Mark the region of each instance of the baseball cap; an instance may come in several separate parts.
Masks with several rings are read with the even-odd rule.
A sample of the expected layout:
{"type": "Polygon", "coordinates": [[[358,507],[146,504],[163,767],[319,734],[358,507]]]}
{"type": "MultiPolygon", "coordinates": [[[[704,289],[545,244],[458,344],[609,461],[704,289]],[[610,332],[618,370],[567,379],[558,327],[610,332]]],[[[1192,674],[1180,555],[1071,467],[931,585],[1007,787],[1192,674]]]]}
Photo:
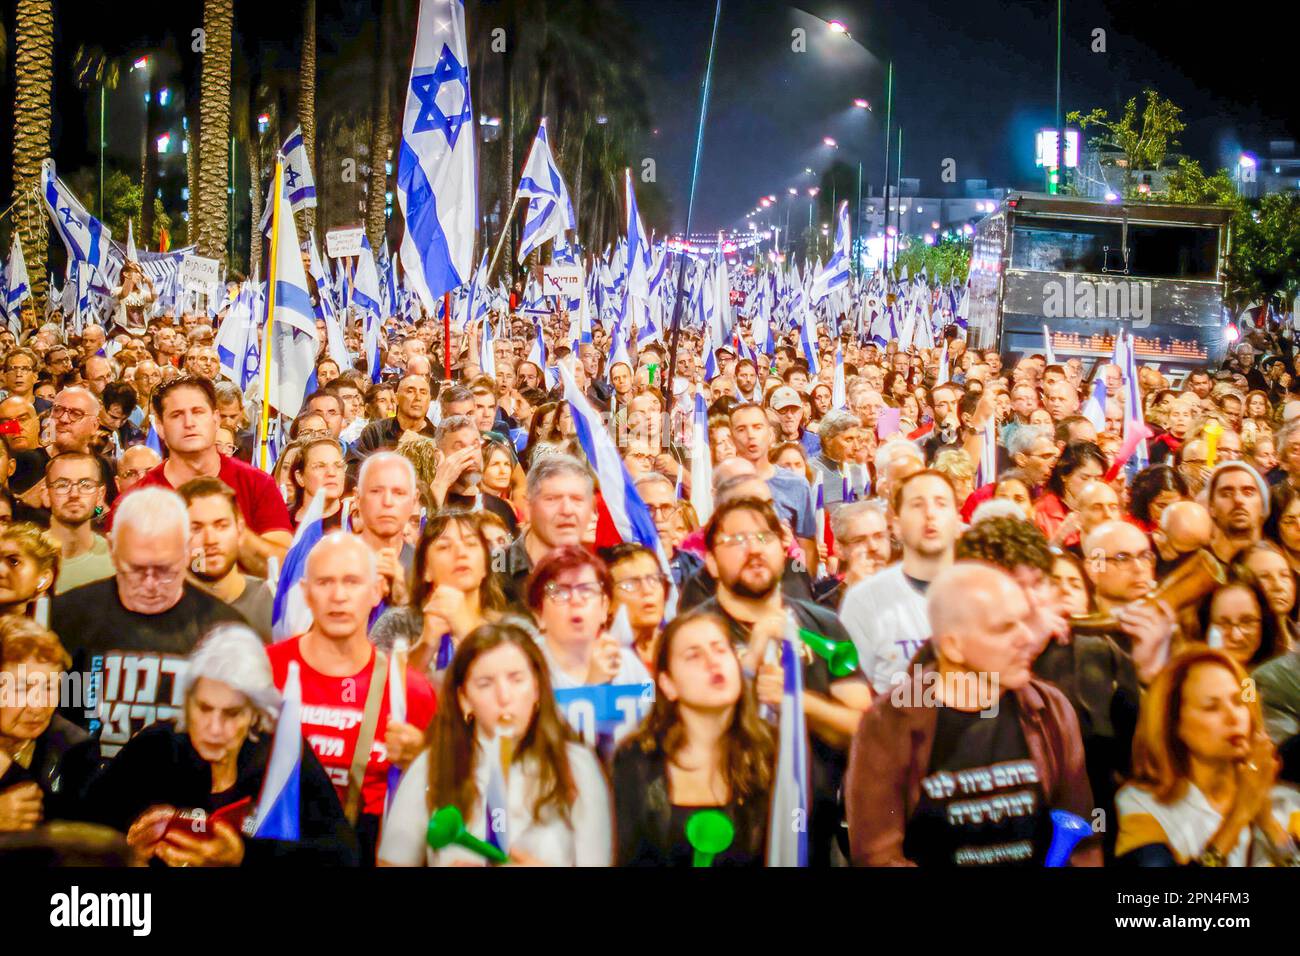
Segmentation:
{"type": "Polygon", "coordinates": [[[802,405],[802,400],[797,392],[792,388],[788,386],[781,386],[773,392],[770,402],[772,408],[778,411],[787,408],[802,405]]]}

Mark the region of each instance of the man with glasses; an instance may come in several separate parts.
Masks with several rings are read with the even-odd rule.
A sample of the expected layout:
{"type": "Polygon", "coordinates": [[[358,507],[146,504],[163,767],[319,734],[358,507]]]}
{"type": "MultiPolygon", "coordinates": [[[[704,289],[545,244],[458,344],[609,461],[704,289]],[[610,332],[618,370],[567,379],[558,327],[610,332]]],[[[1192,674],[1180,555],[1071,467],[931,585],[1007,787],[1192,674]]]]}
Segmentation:
{"type": "Polygon", "coordinates": [[[6,398],[18,398],[33,404],[38,412],[44,412],[50,407],[50,403],[36,397],[34,392],[41,369],[41,363],[35,352],[27,348],[16,348],[5,356],[3,368],[4,386],[6,390],[6,398]]]}
{"type": "Polygon", "coordinates": [[[108,540],[115,576],[76,588],[54,597],[49,626],[60,638],[74,661],[70,671],[96,675],[95,706],[66,707],[63,716],[99,735],[103,754],[110,758],[137,732],[157,720],[174,720],[182,712],[181,689],[188,656],[203,635],[222,622],[245,623],[237,611],[186,581],[185,573],[189,562],[189,521],[184,502],[174,491],[145,487],[122,499],[108,540]]]}
{"type": "MultiPolygon", "coordinates": [[[[771,645],[776,651],[787,632],[787,617],[792,614],[797,626],[838,642],[847,642],[850,637],[832,611],[808,602],[787,597],[779,588],[786,561],[780,521],[771,503],[753,498],[732,498],[719,505],[705,530],[707,568],[718,584],[716,596],[702,603],[697,610],[722,617],[747,669],[754,672],[773,667],[766,650],[771,645]]],[[[809,730],[812,759],[809,849],[810,866],[828,865],[839,826],[836,796],[845,771],[847,748],[862,714],[870,708],[871,692],[859,673],[832,675],[826,660],[802,645],[796,649],[803,670],[804,712],[809,730]]]]}
{"type": "Polygon", "coordinates": [[[124,494],[139,483],[146,474],[162,463],[161,455],[146,445],[135,445],[126,449],[118,458],[117,479],[120,493],[124,494]]]}
{"type": "Polygon", "coordinates": [[[44,367],[56,383],[62,380],[73,371],[74,365],[73,352],[63,346],[55,346],[46,353],[44,367]]]}
{"type": "Polygon", "coordinates": [[[43,505],[50,513],[49,530],[60,543],[62,551],[59,573],[55,583],[55,595],[83,585],[113,577],[114,569],[107,541],[92,530],[92,520],[103,510],[105,491],[98,460],[94,455],[69,450],[56,456],[46,465],[46,479],[42,493],[43,505]]]}

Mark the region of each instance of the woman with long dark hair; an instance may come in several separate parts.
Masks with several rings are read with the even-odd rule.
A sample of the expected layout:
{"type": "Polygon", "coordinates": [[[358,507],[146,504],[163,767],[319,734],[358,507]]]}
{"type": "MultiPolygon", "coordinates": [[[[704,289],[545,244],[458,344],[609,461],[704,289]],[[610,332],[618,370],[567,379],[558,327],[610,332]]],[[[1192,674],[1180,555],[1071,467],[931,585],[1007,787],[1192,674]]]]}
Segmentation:
{"type": "Polygon", "coordinates": [[[1157,464],[1144,469],[1135,476],[1130,487],[1129,512],[1132,522],[1146,532],[1151,533],[1159,528],[1160,516],[1168,505],[1189,498],[1189,491],[1186,482],[1173,466],[1165,464],[1157,464]]]}
{"type": "Polygon", "coordinates": [[[1093,442],[1075,442],[1066,446],[1052,470],[1044,491],[1035,502],[1035,523],[1049,539],[1051,543],[1067,547],[1076,547],[1079,542],[1080,518],[1075,508],[1076,496],[1088,482],[1100,479],[1108,469],[1106,459],[1093,442]]]}
{"type": "Polygon", "coordinates": [[[654,705],[638,731],[621,745],[614,758],[613,775],[618,835],[618,864],[622,866],[690,866],[695,856],[685,833],[693,814],[706,810],[720,811],[731,821],[735,835],[729,848],[715,858],[714,866],[763,865],[775,746],[769,726],[760,719],[752,687],[746,685],[726,624],[715,615],[699,613],[679,617],[665,630],[656,654],[657,692],[654,705]]]}
{"type": "Polygon", "coordinates": [[[382,649],[390,649],[398,637],[406,639],[410,648],[409,664],[435,679],[447,667],[461,642],[477,627],[498,619],[506,603],[496,576],[491,573],[491,550],[476,514],[461,511],[438,513],[427,519],[416,553],[410,605],[386,609],[370,632],[371,641],[382,649]]]}
{"type": "Polygon", "coordinates": [[[456,844],[436,851],[425,844],[430,816],[443,807],[456,806],[468,832],[484,841],[494,834],[516,864],[559,866],[608,866],[612,855],[612,830],[608,784],[594,754],[578,742],[556,706],[545,662],[535,641],[524,627],[503,623],[480,626],[464,639],[446,675],[441,708],[429,728],[428,747],[410,766],[397,790],[378,851],[379,865],[430,866],[482,864],[482,858],[456,844]],[[488,817],[486,798],[499,754],[505,805],[488,817]]]}
{"type": "Polygon", "coordinates": [[[1221,649],[1244,668],[1251,669],[1271,659],[1286,649],[1285,637],[1276,614],[1272,612],[1268,598],[1253,576],[1249,579],[1234,575],[1201,604],[1198,613],[1202,636],[1208,646],[1221,649]]]}

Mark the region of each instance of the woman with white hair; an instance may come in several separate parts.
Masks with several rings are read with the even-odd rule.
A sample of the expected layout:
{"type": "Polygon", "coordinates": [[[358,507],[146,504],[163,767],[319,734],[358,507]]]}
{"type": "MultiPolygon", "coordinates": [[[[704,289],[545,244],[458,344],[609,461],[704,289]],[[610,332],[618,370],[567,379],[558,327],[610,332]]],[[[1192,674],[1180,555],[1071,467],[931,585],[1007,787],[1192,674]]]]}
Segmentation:
{"type": "Polygon", "coordinates": [[[84,817],[122,830],[141,860],[171,866],[231,866],[276,864],[358,865],[356,836],[346,820],[334,788],[309,746],[302,746],[299,774],[299,838],[293,841],[252,838],[241,827],[255,816],[271,753],[273,736],[281,702],[261,638],[245,625],[225,624],[213,629],[195,649],[178,679],[183,703],[177,723],[159,722],[135,735],[87,790],[84,817]]]}

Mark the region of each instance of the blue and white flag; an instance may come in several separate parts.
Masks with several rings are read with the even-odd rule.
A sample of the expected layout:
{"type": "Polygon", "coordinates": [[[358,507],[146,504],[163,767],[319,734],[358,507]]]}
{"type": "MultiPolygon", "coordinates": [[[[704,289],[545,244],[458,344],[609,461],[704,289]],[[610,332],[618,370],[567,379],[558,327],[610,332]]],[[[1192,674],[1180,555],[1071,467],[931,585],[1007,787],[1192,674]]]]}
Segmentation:
{"type": "Polygon", "coordinates": [[[658,554],[666,574],[668,562],[650,512],[638,492],[609,433],[603,425],[599,415],[579,388],[570,369],[562,361],[559,368],[565,398],[569,403],[579,443],[599,482],[602,500],[623,542],[638,542],[658,554]]]}
{"type": "Polygon", "coordinates": [[[273,227],[279,231],[273,239],[274,257],[269,275],[270,287],[267,297],[270,347],[270,354],[264,357],[263,367],[270,406],[279,414],[293,418],[299,413],[308,394],[315,390],[315,362],[318,348],[315,318],[291,209],[277,196],[274,202],[280,207],[273,217],[273,227]]]}
{"type": "Polygon", "coordinates": [[[482,374],[496,379],[496,369],[494,343],[495,337],[491,321],[484,321],[482,329],[479,353],[479,363],[482,374]]]}
{"type": "Polygon", "coordinates": [[[300,779],[303,739],[301,719],[302,700],[300,670],[297,661],[290,661],[282,694],[283,701],[277,722],[270,756],[255,814],[251,823],[252,837],[296,842],[300,839],[300,816],[301,802],[300,779]]]}
{"type": "MultiPolygon", "coordinates": [[[[295,213],[308,208],[316,208],[317,202],[314,179],[305,147],[301,127],[296,127],[283,144],[280,150],[284,157],[285,167],[283,186],[284,194],[295,213]]],[[[267,201],[259,227],[261,234],[266,234],[270,230],[272,202],[267,201]]]]}
{"type": "Polygon", "coordinates": [[[341,321],[333,303],[333,292],[331,278],[320,257],[314,234],[309,236],[310,265],[310,274],[317,287],[316,318],[326,323],[327,351],[330,358],[334,360],[341,370],[352,368],[352,358],[347,349],[341,321]]]}
{"type": "Polygon", "coordinates": [[[817,303],[828,297],[833,290],[848,286],[851,268],[851,244],[847,201],[841,203],[838,211],[834,250],[830,259],[814,279],[810,292],[810,298],[813,303],[817,303]]]}
{"type": "Polygon", "coordinates": [[[404,111],[397,169],[397,197],[406,225],[399,254],[407,283],[429,313],[434,312],[437,298],[467,282],[471,274],[478,219],[475,173],[475,118],[472,104],[463,0],[421,0],[411,74],[404,111]]]}
{"type": "Polygon", "coordinates": [[[1124,380],[1123,387],[1125,391],[1123,437],[1125,444],[1136,440],[1133,456],[1131,460],[1134,473],[1149,466],[1149,453],[1147,439],[1149,432],[1145,423],[1136,365],[1135,352],[1132,336],[1124,336],[1119,365],[1124,380]],[[1145,436],[1140,438],[1135,435],[1145,436]]]}
{"type": "Polygon", "coordinates": [[[28,275],[17,229],[14,229],[11,253],[5,275],[5,287],[4,310],[7,317],[10,329],[16,337],[21,334],[22,327],[20,306],[23,301],[31,297],[28,275]]]}
{"type": "Polygon", "coordinates": [[[772,795],[766,862],[768,867],[806,867],[808,863],[808,826],[810,803],[808,737],[803,707],[803,676],[796,622],[791,617],[787,622],[786,634],[781,643],[780,657],[783,670],[784,684],[779,720],[779,744],[772,795]]]}
{"type": "Polygon", "coordinates": [[[227,311],[213,342],[217,352],[222,373],[244,391],[260,372],[260,324],[255,316],[253,284],[247,282],[242,284],[234,302],[227,311]]]}
{"type": "Polygon", "coordinates": [[[649,278],[651,263],[651,254],[644,226],[640,218],[630,172],[625,169],[625,189],[627,250],[626,279],[629,296],[644,302],[649,299],[649,278]]]}
{"type": "Polygon", "coordinates": [[[79,286],[78,307],[85,308],[86,293],[92,285],[100,287],[106,294],[106,279],[102,273],[107,267],[110,256],[111,233],[105,225],[89,214],[62,181],[57,178],[53,160],[47,158],[42,165],[42,193],[50,217],[67,251],[70,269],[73,260],[84,267],[77,270],[77,281],[79,286]]]}
{"type": "Polygon", "coordinates": [[[484,823],[486,840],[504,853],[509,854],[508,795],[506,762],[512,759],[514,747],[513,737],[502,733],[499,727],[497,732],[484,747],[483,756],[487,761],[487,781],[484,793],[484,823]]]}
{"type": "Polygon", "coordinates": [[[323,518],[324,502],[324,490],[320,489],[312,499],[286,553],[276,585],[272,611],[272,637],[275,643],[304,633],[312,626],[314,618],[299,585],[305,577],[307,559],[312,549],[324,536],[323,518]]]}
{"type": "Polygon", "coordinates": [[[691,457],[691,491],[690,500],[701,525],[708,522],[713,512],[712,479],[713,481],[708,428],[708,408],[702,389],[697,389],[694,398],[692,441],[694,452],[691,457]]]}
{"type": "Polygon", "coordinates": [[[1105,429],[1105,411],[1108,396],[1104,373],[1104,366],[1098,369],[1094,380],[1091,394],[1080,412],[1082,416],[1092,423],[1097,432],[1101,434],[1105,429]]]}
{"type": "Polygon", "coordinates": [[[542,118],[535,140],[524,167],[517,191],[517,199],[528,199],[524,228],[518,253],[518,262],[523,263],[528,255],[548,241],[563,236],[566,230],[577,230],[576,218],[567,188],[549,147],[545,118],[542,118]]]}
{"type": "Polygon", "coordinates": [[[838,338],[836,341],[835,362],[832,389],[832,408],[839,409],[847,409],[847,402],[844,363],[842,350],[838,338]]]}

